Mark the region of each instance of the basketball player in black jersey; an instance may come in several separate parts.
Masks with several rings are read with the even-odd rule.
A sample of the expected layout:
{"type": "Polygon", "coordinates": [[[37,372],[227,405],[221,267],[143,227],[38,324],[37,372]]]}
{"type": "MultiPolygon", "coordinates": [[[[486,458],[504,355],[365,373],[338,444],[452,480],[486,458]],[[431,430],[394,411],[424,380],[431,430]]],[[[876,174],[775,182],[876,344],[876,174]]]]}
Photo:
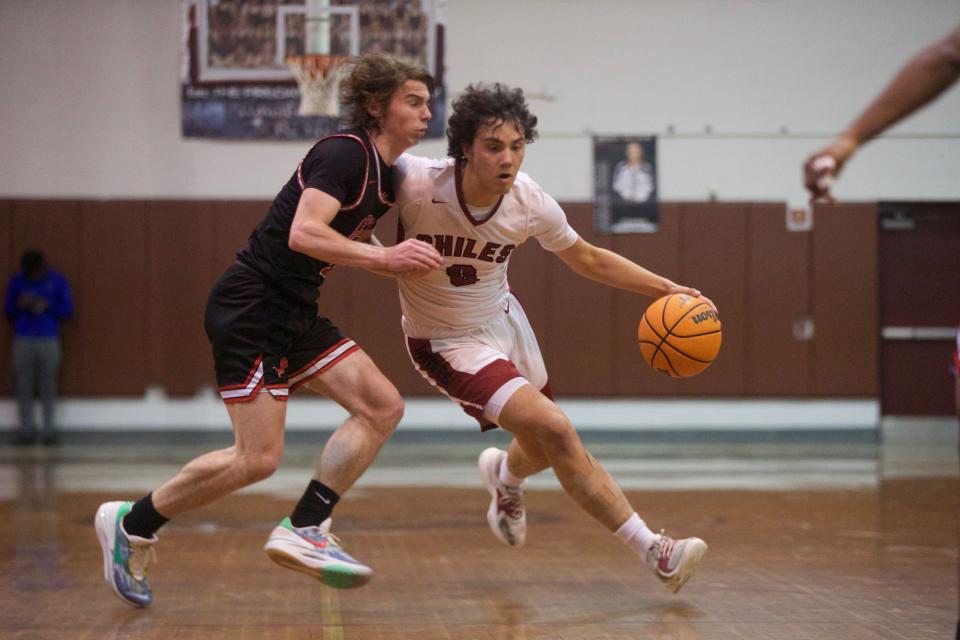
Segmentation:
{"type": "Polygon", "coordinates": [[[335,588],[360,586],[369,580],[373,570],[346,554],[330,531],[330,514],[339,499],[365,471],[402,417],[403,405],[398,391],[364,352],[324,315],[317,291],[335,265],[360,267],[391,274],[410,273],[441,267],[443,259],[431,245],[411,239],[389,248],[370,243],[376,222],[393,203],[393,162],[424,135],[431,115],[428,107],[433,81],[428,72],[382,55],[360,57],[341,88],[341,100],[349,112],[349,128],[314,144],[233,263],[213,287],[206,309],[205,328],[213,347],[218,386],[234,427],[235,445],[195,458],[170,480],[136,502],[109,502],[101,505],[94,520],[104,556],[105,580],[125,603],[141,607],[152,604],[152,592],[146,580],[146,568],[157,540],[156,532],[168,519],[270,476],[278,466],[283,448],[287,393],[302,386],[336,400],[350,416],[328,439],[313,478],[295,509],[272,532],[264,550],[277,563],[308,574],[335,588]]]}

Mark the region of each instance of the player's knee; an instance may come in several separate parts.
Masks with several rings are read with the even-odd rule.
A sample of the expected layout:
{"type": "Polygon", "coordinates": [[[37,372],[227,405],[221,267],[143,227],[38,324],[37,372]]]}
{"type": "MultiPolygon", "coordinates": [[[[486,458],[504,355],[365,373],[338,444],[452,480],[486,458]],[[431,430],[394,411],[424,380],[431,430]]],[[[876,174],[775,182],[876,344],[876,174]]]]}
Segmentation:
{"type": "Polygon", "coordinates": [[[391,432],[398,426],[405,412],[405,405],[398,393],[394,401],[389,405],[387,413],[385,417],[385,424],[389,425],[389,428],[391,432]]]}
{"type": "Polygon", "coordinates": [[[244,454],[242,465],[245,484],[252,484],[263,480],[271,476],[278,468],[283,451],[266,451],[244,454]]]}
{"type": "Polygon", "coordinates": [[[371,403],[367,408],[365,418],[367,423],[378,433],[385,437],[390,437],[402,418],[404,411],[404,403],[399,393],[394,389],[389,393],[385,393],[375,403],[371,403]]]}
{"type": "Polygon", "coordinates": [[[579,450],[579,438],[573,426],[563,413],[558,410],[548,414],[543,418],[538,432],[540,445],[543,449],[553,455],[572,455],[579,450]]]}

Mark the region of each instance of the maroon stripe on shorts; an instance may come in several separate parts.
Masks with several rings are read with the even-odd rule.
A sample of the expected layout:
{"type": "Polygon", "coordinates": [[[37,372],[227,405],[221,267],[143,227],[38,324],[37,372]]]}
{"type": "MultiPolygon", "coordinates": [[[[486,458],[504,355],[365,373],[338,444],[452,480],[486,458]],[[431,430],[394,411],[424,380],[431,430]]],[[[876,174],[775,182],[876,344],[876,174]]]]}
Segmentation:
{"type": "Polygon", "coordinates": [[[555,400],[552,390],[548,381],[540,390],[542,394],[552,401],[555,400]]]}
{"type": "MultiPolygon", "coordinates": [[[[457,371],[440,354],[434,353],[428,339],[407,338],[408,344],[413,359],[419,368],[438,386],[455,399],[483,407],[503,384],[521,375],[513,363],[505,359],[497,359],[473,374],[457,371]]],[[[463,406],[465,412],[481,421],[482,408],[463,406]]]]}

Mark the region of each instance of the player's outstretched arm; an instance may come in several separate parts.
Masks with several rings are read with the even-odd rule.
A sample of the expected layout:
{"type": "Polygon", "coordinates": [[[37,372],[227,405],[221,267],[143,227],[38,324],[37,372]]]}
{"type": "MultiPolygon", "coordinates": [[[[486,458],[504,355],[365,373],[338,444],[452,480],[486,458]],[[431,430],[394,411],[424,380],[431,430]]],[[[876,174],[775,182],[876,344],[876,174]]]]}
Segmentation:
{"type": "Polygon", "coordinates": [[[443,264],[442,258],[432,245],[412,239],[391,247],[384,247],[351,240],[330,227],[330,223],[339,211],[341,204],[337,199],[318,189],[306,188],[301,196],[290,231],[289,247],[293,250],[333,264],[399,273],[437,268],[443,264]]]}
{"type": "Polygon", "coordinates": [[[828,146],[812,154],[804,163],[804,175],[805,185],[811,195],[811,201],[822,199],[833,202],[830,192],[833,179],[838,175],[846,161],[855,153],[860,146],[898,121],[934,99],[960,77],[960,25],[950,34],[921,51],[906,64],[884,90],[838,138],[828,146]]]}
{"type": "Polygon", "coordinates": [[[623,289],[653,297],[676,293],[702,298],[717,312],[716,306],[696,289],[677,284],[666,278],[650,271],[622,256],[606,249],[600,248],[578,238],[575,244],[567,249],[556,253],[574,272],[581,276],[615,288],[623,289]]]}

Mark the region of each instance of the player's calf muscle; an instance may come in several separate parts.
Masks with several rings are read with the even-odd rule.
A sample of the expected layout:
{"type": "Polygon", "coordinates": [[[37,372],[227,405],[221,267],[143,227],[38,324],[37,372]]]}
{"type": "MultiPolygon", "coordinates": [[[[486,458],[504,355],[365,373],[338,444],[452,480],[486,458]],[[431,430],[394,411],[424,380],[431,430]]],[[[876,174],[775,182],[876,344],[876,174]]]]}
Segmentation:
{"type": "Polygon", "coordinates": [[[623,524],[632,513],[632,509],[619,487],[606,470],[598,465],[587,474],[574,474],[573,478],[566,482],[561,477],[561,483],[569,495],[590,514],[613,532],[623,524]]]}
{"type": "Polygon", "coordinates": [[[584,447],[581,455],[571,459],[569,465],[554,465],[554,470],[565,491],[587,512],[611,530],[616,530],[630,515],[632,509],[616,482],[584,447]]]}

